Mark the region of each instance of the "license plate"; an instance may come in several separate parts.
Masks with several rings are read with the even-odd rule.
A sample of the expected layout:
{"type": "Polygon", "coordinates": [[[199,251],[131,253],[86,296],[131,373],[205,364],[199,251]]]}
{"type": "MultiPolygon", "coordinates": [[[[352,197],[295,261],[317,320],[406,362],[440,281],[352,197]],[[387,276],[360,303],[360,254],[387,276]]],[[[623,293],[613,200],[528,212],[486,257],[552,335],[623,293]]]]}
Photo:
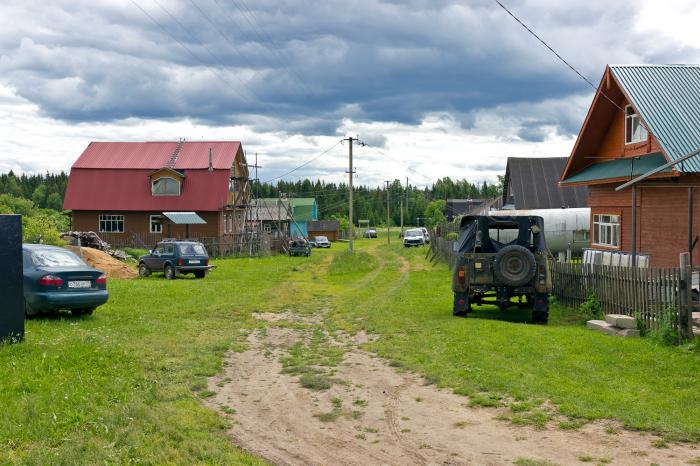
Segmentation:
{"type": "Polygon", "coordinates": [[[68,287],[71,288],[89,288],[92,286],[92,282],[88,280],[81,280],[79,281],[69,281],[68,283],[68,287]]]}
{"type": "Polygon", "coordinates": [[[200,260],[189,260],[189,264],[200,264],[200,260]]]}

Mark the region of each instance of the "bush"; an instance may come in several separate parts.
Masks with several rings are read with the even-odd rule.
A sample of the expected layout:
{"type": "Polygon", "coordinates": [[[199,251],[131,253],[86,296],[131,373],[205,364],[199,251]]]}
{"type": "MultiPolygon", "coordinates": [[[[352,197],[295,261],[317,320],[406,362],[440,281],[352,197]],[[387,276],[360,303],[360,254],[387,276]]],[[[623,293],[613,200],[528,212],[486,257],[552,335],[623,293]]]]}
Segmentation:
{"type": "Polygon", "coordinates": [[[580,309],[587,320],[597,320],[603,318],[602,307],[600,302],[598,298],[593,294],[589,294],[589,295],[585,302],[581,304],[580,309]]]}
{"type": "Polygon", "coordinates": [[[446,235],[446,239],[452,241],[457,241],[459,238],[459,236],[457,232],[451,232],[446,235]]]}
{"type": "Polygon", "coordinates": [[[657,328],[650,331],[649,336],[660,343],[666,345],[678,345],[680,341],[680,337],[678,329],[679,322],[677,309],[669,307],[660,314],[659,319],[659,324],[657,328]]]}

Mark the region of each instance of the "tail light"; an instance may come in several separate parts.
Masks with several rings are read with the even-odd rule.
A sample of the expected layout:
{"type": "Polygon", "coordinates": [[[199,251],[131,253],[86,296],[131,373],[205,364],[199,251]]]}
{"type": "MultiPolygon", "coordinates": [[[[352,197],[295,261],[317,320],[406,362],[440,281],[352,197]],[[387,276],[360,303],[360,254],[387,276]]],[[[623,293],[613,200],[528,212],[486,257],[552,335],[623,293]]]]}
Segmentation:
{"type": "Polygon", "coordinates": [[[39,284],[45,286],[54,286],[56,287],[61,286],[64,284],[64,280],[60,277],[53,275],[44,275],[46,276],[42,276],[39,280],[39,284]]]}
{"type": "Polygon", "coordinates": [[[107,281],[107,277],[105,274],[101,274],[95,281],[95,283],[99,285],[106,285],[107,281]]]}
{"type": "Polygon", "coordinates": [[[457,276],[459,283],[463,284],[465,283],[466,273],[465,275],[465,270],[462,266],[458,269],[457,276]]]}
{"type": "Polygon", "coordinates": [[[205,259],[203,263],[204,263],[205,266],[208,266],[208,259],[205,259]]]}
{"type": "Polygon", "coordinates": [[[179,266],[183,266],[184,264],[184,259],[180,258],[179,260],[178,258],[178,264],[179,266]]]}

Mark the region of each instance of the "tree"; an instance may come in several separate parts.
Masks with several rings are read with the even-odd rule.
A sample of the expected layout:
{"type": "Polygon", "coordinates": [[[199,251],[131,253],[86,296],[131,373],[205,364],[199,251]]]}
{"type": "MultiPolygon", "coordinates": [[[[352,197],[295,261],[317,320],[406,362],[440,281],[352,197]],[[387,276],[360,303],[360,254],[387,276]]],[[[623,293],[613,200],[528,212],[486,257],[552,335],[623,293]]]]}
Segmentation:
{"type": "MultiPolygon", "coordinates": [[[[46,207],[47,190],[45,185],[38,185],[32,194],[31,200],[33,201],[36,206],[41,207],[46,207]]],[[[59,195],[56,192],[55,194],[59,195]]]]}
{"type": "Polygon", "coordinates": [[[447,206],[446,201],[442,199],[438,199],[430,202],[426,207],[424,213],[425,221],[425,225],[432,228],[441,223],[446,222],[446,218],[444,214],[447,206]]]}
{"type": "Polygon", "coordinates": [[[62,199],[59,193],[53,192],[47,197],[45,205],[46,208],[51,209],[58,211],[62,210],[62,199]]]}

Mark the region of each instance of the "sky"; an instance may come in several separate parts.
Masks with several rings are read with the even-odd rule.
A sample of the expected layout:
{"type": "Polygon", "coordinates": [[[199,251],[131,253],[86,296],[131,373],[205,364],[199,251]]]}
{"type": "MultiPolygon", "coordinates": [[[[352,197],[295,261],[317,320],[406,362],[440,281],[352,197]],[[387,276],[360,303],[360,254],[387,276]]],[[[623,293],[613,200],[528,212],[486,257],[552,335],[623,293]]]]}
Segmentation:
{"type": "MultiPolygon", "coordinates": [[[[367,145],[354,148],[355,184],[381,185],[386,179],[409,179],[410,184],[425,186],[446,175],[475,182],[494,181],[504,170],[507,157],[568,156],[595,91],[517,24],[494,0],[296,0],[4,0],[0,6],[0,171],[28,172],[67,171],[90,141],[197,140],[241,140],[251,164],[257,152],[261,181],[283,177],[291,181],[305,177],[333,182],[347,181],[348,146],[337,142],[348,136],[358,137],[367,145]],[[285,176],[290,170],[319,155],[313,162],[285,176]]],[[[583,2],[552,0],[500,0],[596,85],[607,64],[670,63],[700,63],[700,5],[691,0],[590,0],[583,2]]]]}

